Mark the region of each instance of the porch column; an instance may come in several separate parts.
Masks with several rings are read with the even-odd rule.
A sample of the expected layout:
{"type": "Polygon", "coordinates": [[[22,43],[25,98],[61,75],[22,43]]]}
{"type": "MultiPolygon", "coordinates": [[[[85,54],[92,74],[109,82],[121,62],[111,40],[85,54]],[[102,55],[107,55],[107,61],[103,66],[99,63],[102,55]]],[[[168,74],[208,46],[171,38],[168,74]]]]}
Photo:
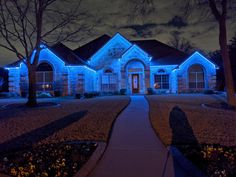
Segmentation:
{"type": "Polygon", "coordinates": [[[121,89],[126,89],[126,73],[124,68],[121,68],[121,89]]]}
{"type": "Polygon", "coordinates": [[[145,72],[145,94],[147,92],[147,88],[150,88],[150,66],[146,66],[145,69],[144,74],[145,72]]]}

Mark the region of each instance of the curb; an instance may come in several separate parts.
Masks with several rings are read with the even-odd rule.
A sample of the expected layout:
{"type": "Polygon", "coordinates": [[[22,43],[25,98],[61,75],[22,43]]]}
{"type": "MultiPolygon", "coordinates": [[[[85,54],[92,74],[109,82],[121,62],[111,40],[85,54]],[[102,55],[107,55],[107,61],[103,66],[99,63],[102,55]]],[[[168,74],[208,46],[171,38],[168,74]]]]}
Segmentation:
{"type": "Polygon", "coordinates": [[[104,142],[97,142],[98,146],[95,151],[89,159],[83,166],[75,175],[74,177],[88,177],[97,164],[104,153],[106,148],[106,143],[104,142]]]}
{"type": "Polygon", "coordinates": [[[168,148],[167,148],[171,154],[173,158],[173,160],[175,160],[187,173],[188,174],[193,177],[208,177],[194,165],[193,166],[192,162],[187,159],[176,147],[172,146],[168,146],[168,148]]]}

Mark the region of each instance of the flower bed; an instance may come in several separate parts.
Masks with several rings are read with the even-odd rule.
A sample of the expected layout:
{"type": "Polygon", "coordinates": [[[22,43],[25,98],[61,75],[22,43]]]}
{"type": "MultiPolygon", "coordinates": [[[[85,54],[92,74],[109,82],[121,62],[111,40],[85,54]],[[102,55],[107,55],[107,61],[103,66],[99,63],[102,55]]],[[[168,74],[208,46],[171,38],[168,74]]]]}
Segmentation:
{"type": "Polygon", "coordinates": [[[199,147],[187,146],[189,145],[181,146],[176,146],[184,155],[186,157],[191,161],[198,167],[203,171],[204,171],[207,176],[216,177],[235,177],[236,175],[236,147],[230,147],[218,145],[201,144],[203,145],[199,145],[199,147]]]}
{"type": "Polygon", "coordinates": [[[67,143],[56,144],[52,144],[42,145],[25,150],[15,152],[11,152],[6,154],[1,154],[0,165],[0,173],[4,173],[12,176],[23,177],[35,176],[42,177],[49,177],[53,176],[58,177],[63,176],[63,177],[76,175],[77,172],[93,153],[97,146],[97,144],[93,142],[65,142],[67,143]]]}

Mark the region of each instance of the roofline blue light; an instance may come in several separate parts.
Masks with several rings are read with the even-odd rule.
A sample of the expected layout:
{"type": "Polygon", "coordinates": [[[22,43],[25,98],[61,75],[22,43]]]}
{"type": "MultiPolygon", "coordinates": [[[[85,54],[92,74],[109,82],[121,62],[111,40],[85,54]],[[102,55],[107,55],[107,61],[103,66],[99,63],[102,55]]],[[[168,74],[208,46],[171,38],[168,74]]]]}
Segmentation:
{"type": "Polygon", "coordinates": [[[200,53],[197,51],[196,51],[182,63],[178,66],[180,67],[181,65],[185,65],[183,64],[185,63],[189,60],[194,56],[197,54],[198,55],[199,55],[206,60],[211,64],[212,64],[215,69],[219,68],[212,62],[200,53]]]}
{"type": "Polygon", "coordinates": [[[66,66],[70,68],[77,67],[83,67],[95,73],[97,72],[91,68],[88,67],[84,65],[80,66],[82,65],[77,66],[79,65],[71,66],[73,65],[68,65],[66,66]]]}

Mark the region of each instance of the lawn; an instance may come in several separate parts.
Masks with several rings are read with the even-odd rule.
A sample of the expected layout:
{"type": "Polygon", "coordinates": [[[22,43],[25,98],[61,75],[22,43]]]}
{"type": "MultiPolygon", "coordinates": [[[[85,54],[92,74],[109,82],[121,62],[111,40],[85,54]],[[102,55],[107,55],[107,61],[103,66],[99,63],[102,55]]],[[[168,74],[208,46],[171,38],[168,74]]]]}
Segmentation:
{"type": "Polygon", "coordinates": [[[171,145],[176,147],[190,160],[197,166],[204,171],[207,176],[227,176],[232,177],[236,175],[236,131],[235,133],[236,125],[236,111],[211,108],[202,106],[202,104],[214,105],[220,103],[224,100],[223,96],[218,95],[185,94],[181,95],[159,95],[147,96],[147,99],[150,105],[150,120],[155,131],[164,144],[167,146],[171,145]]]}
{"type": "MultiPolygon", "coordinates": [[[[236,135],[235,131],[236,127],[236,113],[235,111],[207,108],[203,107],[202,104],[209,103],[222,102],[223,98],[219,96],[215,95],[187,94],[181,95],[159,95],[147,96],[148,101],[150,105],[150,119],[155,130],[158,135],[166,146],[170,145],[172,141],[172,131],[169,120],[170,118],[170,113],[173,108],[177,106],[186,114],[187,120],[189,124],[192,129],[194,135],[199,143],[215,144],[219,144],[227,146],[236,146],[236,135]]],[[[189,134],[182,132],[187,136],[189,134]]],[[[176,141],[182,141],[181,139],[176,141]]]]}
{"type": "Polygon", "coordinates": [[[59,103],[59,106],[39,108],[11,108],[1,110],[0,119],[0,173],[9,174],[13,176],[20,176],[22,177],[32,175],[37,173],[40,176],[73,176],[82,166],[88,159],[96,148],[96,142],[107,142],[108,140],[112,125],[118,114],[128,105],[130,98],[126,96],[112,96],[108,97],[101,97],[81,100],[75,99],[60,99],[44,100],[47,101],[55,101],[59,103]]]}
{"type": "Polygon", "coordinates": [[[34,143],[52,143],[75,140],[83,140],[106,141],[108,140],[110,130],[113,122],[116,118],[118,113],[128,105],[129,101],[129,97],[123,96],[112,96],[108,97],[101,97],[89,99],[78,100],[74,99],[68,100],[59,100],[61,106],[44,108],[39,108],[11,109],[1,110],[0,119],[0,144],[14,140],[24,141],[30,143],[31,139],[34,143]]]}

